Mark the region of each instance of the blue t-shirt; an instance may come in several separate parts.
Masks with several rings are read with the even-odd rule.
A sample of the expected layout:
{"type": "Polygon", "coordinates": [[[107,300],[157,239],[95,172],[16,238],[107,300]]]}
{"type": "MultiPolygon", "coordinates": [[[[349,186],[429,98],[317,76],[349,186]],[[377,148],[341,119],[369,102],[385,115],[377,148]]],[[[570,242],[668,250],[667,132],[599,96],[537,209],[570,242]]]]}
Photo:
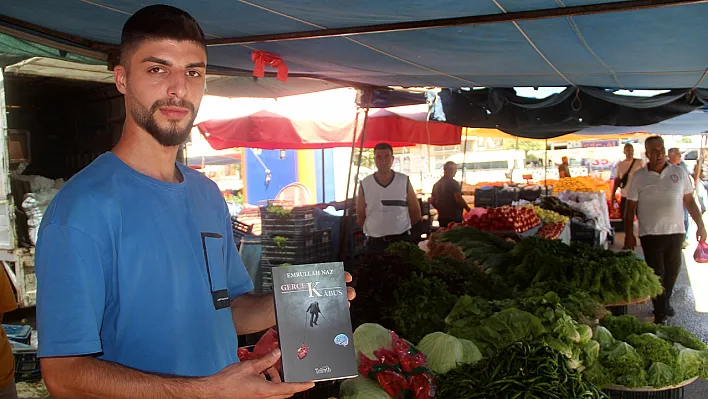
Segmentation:
{"type": "Polygon", "coordinates": [[[39,339],[39,357],[51,357],[94,354],[100,358],[144,371],[186,376],[211,376],[237,360],[237,337],[228,301],[253,289],[253,285],[235,247],[228,209],[216,184],[198,172],[177,164],[185,180],[177,184],[168,183],[143,175],[128,166],[112,153],[106,153],[70,180],[53,200],[43,217],[36,250],[37,300],[37,316],[39,339]]]}

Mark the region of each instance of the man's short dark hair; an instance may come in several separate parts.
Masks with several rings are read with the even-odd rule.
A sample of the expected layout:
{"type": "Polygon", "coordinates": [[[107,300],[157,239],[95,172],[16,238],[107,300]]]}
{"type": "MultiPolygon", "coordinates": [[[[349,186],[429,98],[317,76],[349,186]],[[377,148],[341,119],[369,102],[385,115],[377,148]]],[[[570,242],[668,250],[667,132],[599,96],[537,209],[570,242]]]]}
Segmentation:
{"type": "Polygon", "coordinates": [[[634,148],[632,144],[630,143],[625,143],[624,148],[625,149],[628,147],[634,148]]]}
{"type": "Polygon", "coordinates": [[[374,151],[379,150],[389,150],[393,155],[393,149],[391,145],[387,143],[379,143],[374,147],[374,151]]]}
{"type": "Polygon", "coordinates": [[[651,143],[655,141],[660,141],[663,143],[664,141],[662,137],[658,135],[657,135],[649,137],[645,141],[645,149],[651,143]]]}
{"type": "Polygon", "coordinates": [[[676,147],[672,147],[674,148],[670,148],[667,153],[669,154],[674,153],[680,153],[680,149],[676,147]]]}
{"type": "Polygon", "coordinates": [[[444,172],[447,172],[453,168],[451,167],[456,167],[457,165],[456,163],[452,161],[449,161],[445,163],[443,167],[444,172]]]}
{"type": "Polygon", "coordinates": [[[120,51],[121,64],[127,61],[131,52],[142,42],[153,40],[166,40],[189,41],[199,44],[206,49],[204,33],[195,19],[188,13],[178,8],[166,5],[153,5],[142,8],[130,17],[123,27],[121,38],[120,51]]]}

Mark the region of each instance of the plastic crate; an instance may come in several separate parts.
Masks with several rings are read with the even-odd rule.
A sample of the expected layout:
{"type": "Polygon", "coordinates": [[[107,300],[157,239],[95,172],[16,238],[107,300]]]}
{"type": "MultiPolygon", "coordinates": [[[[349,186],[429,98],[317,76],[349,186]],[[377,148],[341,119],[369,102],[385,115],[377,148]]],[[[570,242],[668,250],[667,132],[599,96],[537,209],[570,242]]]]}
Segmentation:
{"type": "Polygon", "coordinates": [[[9,340],[15,360],[15,382],[28,382],[41,380],[41,376],[40,363],[37,357],[37,349],[31,346],[11,340],[9,340]]]}
{"type": "Polygon", "coordinates": [[[319,261],[325,248],[331,253],[332,237],[330,229],[312,232],[311,234],[293,235],[278,235],[266,234],[262,236],[262,255],[261,259],[277,266],[283,263],[300,264],[319,261]],[[278,237],[286,240],[278,245],[278,237]]]}
{"type": "Polygon", "coordinates": [[[497,187],[495,195],[495,207],[505,206],[506,205],[510,205],[514,202],[519,200],[521,191],[517,188],[501,188],[497,187]]]}
{"type": "Polygon", "coordinates": [[[522,188],[520,193],[519,198],[526,201],[533,202],[540,198],[542,191],[541,187],[535,186],[537,187],[526,187],[522,188]]]}
{"type": "Polygon", "coordinates": [[[475,207],[494,207],[496,203],[496,189],[492,187],[484,187],[475,189],[474,198],[474,203],[475,207]]]}
{"type": "Polygon", "coordinates": [[[32,330],[31,326],[25,325],[14,325],[2,324],[3,329],[4,329],[8,339],[30,346],[32,330]]]}

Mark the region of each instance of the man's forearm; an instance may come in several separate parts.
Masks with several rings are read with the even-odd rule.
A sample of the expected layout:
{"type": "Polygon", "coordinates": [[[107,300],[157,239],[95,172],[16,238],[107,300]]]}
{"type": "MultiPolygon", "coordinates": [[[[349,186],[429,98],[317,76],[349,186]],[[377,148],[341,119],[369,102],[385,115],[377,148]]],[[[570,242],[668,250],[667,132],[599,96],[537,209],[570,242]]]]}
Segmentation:
{"type": "Polygon", "coordinates": [[[231,301],[231,308],[234,324],[237,331],[240,335],[255,333],[268,329],[276,324],[274,306],[274,298],[272,294],[257,295],[245,294],[231,301]]]}
{"type": "Polygon", "coordinates": [[[58,399],[66,398],[77,399],[109,398],[114,399],[145,399],[213,397],[219,393],[209,391],[210,387],[205,378],[173,377],[150,374],[88,356],[69,358],[47,358],[41,360],[43,378],[52,396],[58,399]]]}
{"type": "Polygon", "coordinates": [[[705,226],[702,219],[702,215],[698,206],[693,198],[691,198],[690,202],[686,205],[686,209],[696,224],[699,229],[705,226]]]}
{"type": "Polygon", "coordinates": [[[625,233],[633,235],[634,233],[634,217],[636,213],[636,202],[631,201],[627,201],[626,205],[625,214],[623,215],[624,221],[624,225],[625,233]]]}

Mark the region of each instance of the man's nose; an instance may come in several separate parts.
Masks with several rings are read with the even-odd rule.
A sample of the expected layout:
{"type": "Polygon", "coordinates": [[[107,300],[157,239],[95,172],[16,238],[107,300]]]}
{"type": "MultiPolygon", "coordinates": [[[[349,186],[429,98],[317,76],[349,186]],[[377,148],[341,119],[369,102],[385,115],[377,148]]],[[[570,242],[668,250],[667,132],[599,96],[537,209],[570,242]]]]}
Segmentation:
{"type": "Polygon", "coordinates": [[[168,95],[172,97],[182,98],[186,96],[187,92],[186,76],[183,74],[177,73],[171,75],[169,79],[168,95]]]}

